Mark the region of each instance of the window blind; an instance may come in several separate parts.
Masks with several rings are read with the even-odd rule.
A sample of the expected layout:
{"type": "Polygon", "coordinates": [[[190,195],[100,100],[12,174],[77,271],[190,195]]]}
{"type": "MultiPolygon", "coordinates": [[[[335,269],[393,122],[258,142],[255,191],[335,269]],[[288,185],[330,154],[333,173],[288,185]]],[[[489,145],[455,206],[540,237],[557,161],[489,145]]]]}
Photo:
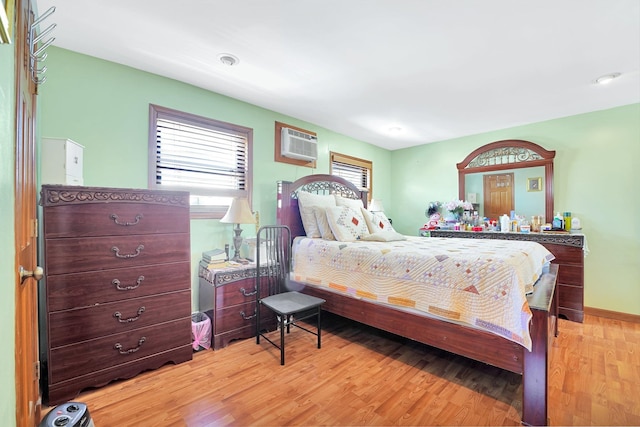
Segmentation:
{"type": "Polygon", "coordinates": [[[247,184],[246,172],[247,168],[247,142],[246,137],[232,133],[224,129],[216,128],[208,128],[159,117],[157,121],[156,148],[156,185],[179,186],[193,188],[201,188],[206,195],[211,189],[226,190],[236,190],[245,191],[247,184]]]}
{"type": "Polygon", "coordinates": [[[371,180],[372,162],[336,153],[331,153],[331,174],[344,178],[361,190],[368,190],[370,195],[372,193],[371,180]]]}

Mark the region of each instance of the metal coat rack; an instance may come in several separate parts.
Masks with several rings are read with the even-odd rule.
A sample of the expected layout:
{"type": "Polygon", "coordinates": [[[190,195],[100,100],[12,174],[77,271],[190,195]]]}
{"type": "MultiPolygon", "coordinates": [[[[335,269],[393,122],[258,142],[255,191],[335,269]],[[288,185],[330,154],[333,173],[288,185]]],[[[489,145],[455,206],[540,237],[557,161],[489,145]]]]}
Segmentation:
{"type": "Polygon", "coordinates": [[[55,38],[50,36],[46,41],[42,42],[53,30],[57,26],[54,22],[42,31],[38,32],[39,26],[50,16],[55,12],[56,8],[54,5],[32,22],[29,25],[28,43],[29,45],[29,67],[32,81],[36,84],[42,84],[47,80],[45,75],[47,67],[38,68],[38,64],[42,63],[47,57],[46,49],[52,44],[55,38]]]}

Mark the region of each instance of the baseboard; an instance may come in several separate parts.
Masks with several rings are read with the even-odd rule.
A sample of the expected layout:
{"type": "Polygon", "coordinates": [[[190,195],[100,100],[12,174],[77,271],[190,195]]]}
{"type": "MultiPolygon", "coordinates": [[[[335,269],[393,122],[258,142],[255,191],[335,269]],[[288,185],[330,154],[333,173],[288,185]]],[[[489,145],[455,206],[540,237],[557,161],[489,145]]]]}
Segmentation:
{"type": "Polygon", "coordinates": [[[635,323],[640,323],[640,315],[636,315],[628,313],[625,313],[607,310],[592,307],[588,307],[584,306],[584,314],[601,317],[630,322],[635,323]]]}

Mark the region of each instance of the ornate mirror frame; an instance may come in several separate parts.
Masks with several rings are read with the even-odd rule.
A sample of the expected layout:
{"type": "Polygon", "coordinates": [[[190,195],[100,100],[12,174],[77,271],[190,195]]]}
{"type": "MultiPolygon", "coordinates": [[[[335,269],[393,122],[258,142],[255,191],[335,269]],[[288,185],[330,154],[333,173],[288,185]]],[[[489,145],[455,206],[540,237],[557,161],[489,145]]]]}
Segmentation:
{"type": "Polygon", "coordinates": [[[549,151],[532,142],[523,140],[501,140],[484,145],[473,151],[461,162],[457,164],[459,183],[459,200],[465,200],[465,178],[467,174],[490,172],[511,169],[544,166],[545,170],[545,217],[548,222],[553,216],[554,207],[553,184],[553,160],[555,156],[555,151],[549,151]]]}

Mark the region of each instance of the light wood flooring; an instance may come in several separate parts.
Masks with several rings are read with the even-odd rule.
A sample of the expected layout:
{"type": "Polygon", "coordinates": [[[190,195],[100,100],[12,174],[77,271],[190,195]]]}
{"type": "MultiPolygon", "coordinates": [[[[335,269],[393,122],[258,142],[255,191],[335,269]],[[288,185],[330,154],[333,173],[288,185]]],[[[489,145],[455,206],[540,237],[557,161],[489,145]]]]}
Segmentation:
{"type": "MultiPolygon", "coordinates": [[[[286,366],[279,366],[279,351],[264,341],[258,346],[253,339],[234,342],[224,349],[216,351],[206,350],[195,353],[192,361],[177,366],[171,365],[95,390],[83,392],[74,400],[86,403],[97,427],[128,426],[273,426],[456,425],[520,425],[522,387],[520,376],[329,315],[325,315],[322,349],[316,349],[314,336],[294,328],[288,340],[286,366]]],[[[550,377],[550,401],[549,416],[552,425],[640,425],[640,324],[586,315],[584,324],[560,320],[560,337],[555,340],[550,377]]]]}

